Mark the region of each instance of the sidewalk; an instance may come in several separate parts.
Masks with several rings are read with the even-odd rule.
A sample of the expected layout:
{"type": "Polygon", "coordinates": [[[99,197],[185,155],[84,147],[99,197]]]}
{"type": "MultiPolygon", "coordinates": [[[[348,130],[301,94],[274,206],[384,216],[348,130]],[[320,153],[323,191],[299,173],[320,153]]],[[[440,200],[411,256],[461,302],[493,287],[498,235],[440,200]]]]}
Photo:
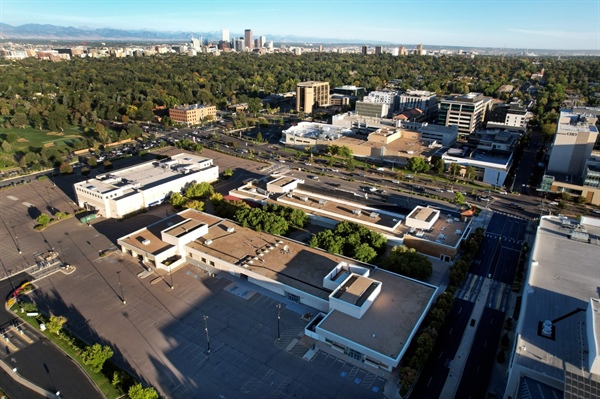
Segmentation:
{"type": "Polygon", "coordinates": [[[22,377],[18,372],[17,368],[13,369],[7,365],[4,361],[0,361],[0,366],[7,374],[9,376],[18,383],[43,397],[50,398],[57,398],[57,395],[49,392],[41,388],[22,377]]]}
{"type": "Polygon", "coordinates": [[[486,304],[486,300],[491,286],[492,279],[485,278],[482,288],[478,296],[473,310],[469,319],[474,319],[477,321],[473,327],[469,322],[465,330],[459,347],[455,356],[450,365],[449,374],[442,391],[440,397],[445,398],[451,398],[455,397],[468,357],[472,347],[474,338],[483,312],[486,304]]]}

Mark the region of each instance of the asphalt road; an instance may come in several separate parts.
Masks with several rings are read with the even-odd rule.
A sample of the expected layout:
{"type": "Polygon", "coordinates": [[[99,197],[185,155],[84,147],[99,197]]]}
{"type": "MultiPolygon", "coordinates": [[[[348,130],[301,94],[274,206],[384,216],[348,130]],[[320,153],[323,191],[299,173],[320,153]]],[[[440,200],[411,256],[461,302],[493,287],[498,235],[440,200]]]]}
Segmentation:
{"type": "MultiPolygon", "coordinates": [[[[515,275],[527,221],[502,214],[494,213],[488,224],[484,239],[469,271],[472,274],[485,277],[491,274],[495,284],[488,297],[489,301],[500,294],[497,286],[501,283],[511,285],[515,275]]],[[[437,398],[441,394],[449,372],[449,363],[454,359],[465,329],[470,320],[471,313],[474,307],[474,302],[456,298],[446,322],[439,331],[438,340],[411,394],[411,398],[437,398]]],[[[461,398],[484,398],[489,383],[502,330],[505,312],[486,307],[478,327],[456,397],[461,398]]],[[[481,287],[470,297],[475,298],[481,287]]]]}
{"type": "Polygon", "coordinates": [[[0,369],[0,387],[7,396],[12,399],[42,399],[46,397],[40,395],[17,382],[6,372],[2,369],[0,369]]]}
{"type": "Polygon", "coordinates": [[[456,398],[473,399],[485,398],[490,380],[493,367],[501,336],[505,313],[494,309],[485,308],[479,323],[471,351],[468,358],[460,383],[455,396],[456,398]]]}
{"type": "Polygon", "coordinates": [[[474,307],[474,303],[459,299],[455,299],[453,306],[449,313],[445,323],[440,329],[438,334],[438,338],[429,358],[424,367],[421,375],[411,394],[410,398],[439,398],[447,378],[449,371],[448,364],[455,357],[464,332],[470,320],[470,316],[474,307]]]}

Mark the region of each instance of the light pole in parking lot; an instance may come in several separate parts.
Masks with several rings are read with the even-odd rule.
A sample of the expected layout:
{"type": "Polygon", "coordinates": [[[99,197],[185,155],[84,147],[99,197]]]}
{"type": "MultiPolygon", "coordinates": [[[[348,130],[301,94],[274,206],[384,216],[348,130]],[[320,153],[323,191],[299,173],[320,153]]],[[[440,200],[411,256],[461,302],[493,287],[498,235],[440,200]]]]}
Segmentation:
{"type": "Polygon", "coordinates": [[[276,305],[277,309],[277,340],[280,341],[280,317],[282,306],[282,304],[280,303],[276,305]]]}
{"type": "Polygon", "coordinates": [[[121,283],[121,280],[120,275],[121,271],[117,271],[118,278],[118,282],[121,294],[122,303],[125,304],[126,304],[126,300],[124,294],[123,287],[121,283]]]}
{"type": "Polygon", "coordinates": [[[210,345],[208,328],[207,319],[208,321],[208,316],[204,315],[203,318],[205,326],[205,330],[207,342],[207,354],[210,354],[210,345]]]}
{"type": "Polygon", "coordinates": [[[22,252],[19,246],[18,239],[15,229],[15,226],[11,226],[12,230],[13,230],[13,234],[16,247],[17,250],[19,254],[22,254],[22,252]]]}

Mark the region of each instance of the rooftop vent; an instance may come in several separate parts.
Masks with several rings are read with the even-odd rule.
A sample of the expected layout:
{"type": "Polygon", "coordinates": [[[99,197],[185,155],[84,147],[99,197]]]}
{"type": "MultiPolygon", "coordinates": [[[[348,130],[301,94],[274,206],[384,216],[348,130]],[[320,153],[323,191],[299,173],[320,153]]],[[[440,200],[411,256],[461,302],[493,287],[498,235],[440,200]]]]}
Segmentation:
{"type": "Polygon", "coordinates": [[[236,230],[235,229],[232,225],[231,227],[228,227],[227,230],[228,233],[232,233],[236,230]]]}
{"type": "Polygon", "coordinates": [[[147,246],[148,245],[152,242],[148,239],[144,239],[142,242],[142,244],[147,246]]]}
{"type": "Polygon", "coordinates": [[[213,240],[211,239],[206,239],[204,242],[205,245],[210,246],[212,244],[213,240]]]}
{"type": "Polygon", "coordinates": [[[552,321],[548,320],[543,321],[542,330],[541,332],[542,334],[543,335],[547,337],[551,337],[552,335],[553,326],[552,321]]]}
{"type": "Polygon", "coordinates": [[[371,218],[377,218],[379,217],[379,213],[375,212],[371,212],[370,217],[371,218]]]}
{"type": "Polygon", "coordinates": [[[356,209],[352,211],[353,214],[359,216],[361,215],[361,211],[360,209],[356,209]]]}

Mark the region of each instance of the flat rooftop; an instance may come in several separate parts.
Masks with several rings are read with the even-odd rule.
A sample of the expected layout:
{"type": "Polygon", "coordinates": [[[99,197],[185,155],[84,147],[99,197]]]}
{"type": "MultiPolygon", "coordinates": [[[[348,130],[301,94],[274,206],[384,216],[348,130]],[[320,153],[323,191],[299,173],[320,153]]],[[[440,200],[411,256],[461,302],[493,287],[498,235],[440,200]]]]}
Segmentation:
{"type": "Polygon", "coordinates": [[[142,163],[131,167],[125,168],[99,175],[95,178],[86,180],[75,184],[77,186],[81,186],[100,193],[107,193],[119,189],[124,189],[123,196],[135,191],[134,188],[138,190],[144,190],[180,178],[183,174],[184,169],[188,173],[195,173],[208,167],[200,165],[209,161],[212,167],[212,161],[208,158],[186,153],[180,153],[171,157],[171,160],[154,160],[142,163]]]}
{"type": "Polygon", "coordinates": [[[440,212],[440,216],[429,232],[411,232],[411,228],[401,222],[407,216],[400,213],[395,214],[385,213],[381,210],[374,207],[367,207],[359,202],[361,198],[358,194],[364,195],[364,193],[356,193],[355,202],[351,202],[347,199],[338,199],[332,196],[328,196],[309,191],[311,186],[302,185],[302,189],[293,190],[292,197],[288,197],[289,193],[280,195],[276,202],[285,205],[300,208],[308,214],[324,216],[341,221],[346,220],[362,225],[366,222],[376,225],[367,227],[382,234],[401,237],[407,234],[419,234],[419,238],[425,240],[452,247],[458,244],[467,226],[462,220],[459,212],[444,210],[440,210],[435,207],[425,208],[440,212]],[[354,212],[361,209],[360,215],[354,212]],[[306,198],[305,202],[302,198],[306,198]]]}
{"type": "Polygon", "coordinates": [[[326,139],[326,137],[337,138],[343,135],[353,132],[349,129],[328,124],[309,122],[301,122],[297,125],[291,127],[281,132],[287,134],[292,134],[297,137],[316,138],[326,139]]]}
{"type": "Polygon", "coordinates": [[[376,269],[367,280],[371,279],[382,283],[380,294],[360,320],[336,310],[332,311],[318,326],[332,333],[346,338],[391,358],[397,358],[408,342],[414,329],[436,291],[435,287],[406,278],[401,277],[381,269],[376,269]]]}
{"type": "MultiPolygon", "coordinates": [[[[416,139],[401,137],[387,144],[369,141],[366,138],[366,136],[352,134],[343,136],[332,143],[341,146],[347,145],[361,147],[360,154],[372,154],[372,149],[379,149],[385,146],[385,158],[396,157],[400,161],[416,156],[421,156],[429,159],[440,148],[436,147],[430,147],[429,143],[416,139]]],[[[384,128],[389,128],[389,126],[384,128]]]]}
{"type": "MultiPolygon", "coordinates": [[[[334,218],[353,221],[359,224],[365,222],[377,225],[386,230],[394,230],[405,216],[400,214],[391,214],[385,213],[375,208],[367,207],[359,203],[354,203],[347,201],[340,201],[333,197],[329,197],[303,190],[294,190],[293,192],[280,195],[276,202],[303,209],[307,213],[312,213],[324,215],[328,215],[334,218]]],[[[356,200],[361,199],[357,195],[356,200]]]]}
{"type": "Polygon", "coordinates": [[[182,213],[179,217],[196,219],[208,225],[208,234],[195,241],[188,243],[187,246],[234,264],[239,265],[245,264],[248,270],[264,276],[270,279],[301,290],[322,299],[327,300],[332,291],[327,289],[323,288],[323,278],[342,261],[346,259],[315,248],[311,248],[295,241],[242,227],[231,221],[206,214],[190,211],[182,213]],[[206,239],[213,240],[210,245],[205,245],[206,239]],[[231,226],[235,231],[231,233],[227,231],[231,226]]]}
{"type": "MultiPolygon", "coordinates": [[[[524,300],[519,323],[521,338],[517,345],[516,362],[522,366],[563,381],[565,363],[580,366],[589,364],[585,322],[586,312],[577,312],[555,323],[555,340],[538,335],[539,322],[557,319],[579,309],[587,309],[591,297],[598,299],[598,288],[600,280],[599,260],[600,256],[600,220],[598,226],[584,225],[593,243],[580,242],[568,238],[570,228],[559,217],[545,216],[541,220],[537,233],[533,256],[537,264],[532,265],[524,295],[524,300]]],[[[600,318],[596,317],[594,328],[597,336],[600,335],[600,318]]]]}
{"type": "Polygon", "coordinates": [[[428,208],[420,206],[417,206],[409,215],[408,217],[411,218],[421,221],[429,222],[440,212],[437,210],[432,208],[428,208]]]}

